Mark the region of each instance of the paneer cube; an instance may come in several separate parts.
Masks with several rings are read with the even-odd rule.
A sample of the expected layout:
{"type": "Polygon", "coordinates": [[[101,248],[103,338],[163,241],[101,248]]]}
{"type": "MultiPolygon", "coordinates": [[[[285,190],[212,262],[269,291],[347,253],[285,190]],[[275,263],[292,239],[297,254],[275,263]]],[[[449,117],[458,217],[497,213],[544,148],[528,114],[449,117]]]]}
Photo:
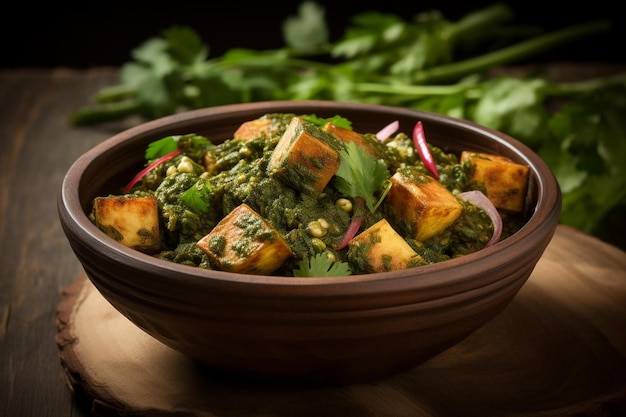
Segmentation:
{"type": "Polygon", "coordinates": [[[369,272],[380,272],[403,269],[410,267],[422,265],[426,263],[397,232],[393,228],[386,219],[382,219],[356,236],[349,243],[349,251],[358,251],[358,257],[367,264],[361,266],[369,272]]]}
{"type": "Polygon", "coordinates": [[[291,248],[285,241],[278,231],[273,228],[257,213],[251,207],[244,203],[237,207],[225,217],[205,236],[197,242],[197,246],[208,256],[213,264],[219,269],[231,272],[255,274],[270,274],[280,267],[286,259],[293,255],[291,248]]]}
{"type": "Polygon", "coordinates": [[[465,151],[461,153],[460,163],[468,161],[473,165],[473,173],[471,180],[475,187],[485,190],[486,195],[496,208],[513,212],[520,213],[524,210],[524,206],[528,183],[529,173],[529,167],[516,163],[505,157],[497,155],[465,151]]]}
{"type": "Polygon", "coordinates": [[[329,122],[324,125],[324,130],[331,132],[333,135],[346,144],[352,142],[356,144],[376,159],[384,158],[385,149],[385,145],[381,142],[377,140],[374,140],[356,131],[341,127],[339,127],[330,122],[329,122]]]}
{"type": "Polygon", "coordinates": [[[150,253],[157,251],[160,247],[158,202],[155,196],[140,197],[109,196],[111,197],[95,197],[93,206],[94,224],[108,235],[127,246],[143,252],[150,253]]]}
{"type": "Polygon", "coordinates": [[[294,117],[289,124],[273,152],[267,168],[270,175],[275,176],[286,183],[302,192],[313,195],[319,195],[324,189],[338,169],[341,161],[339,152],[340,146],[333,135],[298,117],[294,117]]]}
{"type": "Polygon", "coordinates": [[[256,139],[261,137],[266,136],[270,133],[271,122],[269,118],[259,118],[242,123],[234,133],[232,138],[235,140],[244,140],[244,141],[256,139]]]}
{"type": "Polygon", "coordinates": [[[419,241],[425,241],[441,233],[458,219],[462,212],[463,208],[461,204],[454,195],[435,179],[427,175],[422,174],[408,167],[400,169],[390,178],[392,186],[385,200],[386,204],[395,224],[401,224],[409,234],[419,241]]]}

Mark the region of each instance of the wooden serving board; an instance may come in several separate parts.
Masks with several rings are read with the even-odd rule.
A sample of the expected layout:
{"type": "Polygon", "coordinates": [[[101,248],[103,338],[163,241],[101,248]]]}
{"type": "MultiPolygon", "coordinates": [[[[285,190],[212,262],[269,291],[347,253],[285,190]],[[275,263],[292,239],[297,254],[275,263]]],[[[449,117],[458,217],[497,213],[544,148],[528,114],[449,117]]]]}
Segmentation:
{"type": "Polygon", "coordinates": [[[70,388],[78,399],[86,400],[92,416],[296,416],[301,417],[436,416],[493,417],[566,416],[626,416],[626,252],[566,226],[559,226],[552,241],[528,281],[505,311],[462,342],[412,370],[379,381],[336,387],[295,387],[254,383],[235,379],[208,370],[160,343],[137,328],[111,306],[83,275],[65,290],[57,312],[57,346],[70,388]]]}

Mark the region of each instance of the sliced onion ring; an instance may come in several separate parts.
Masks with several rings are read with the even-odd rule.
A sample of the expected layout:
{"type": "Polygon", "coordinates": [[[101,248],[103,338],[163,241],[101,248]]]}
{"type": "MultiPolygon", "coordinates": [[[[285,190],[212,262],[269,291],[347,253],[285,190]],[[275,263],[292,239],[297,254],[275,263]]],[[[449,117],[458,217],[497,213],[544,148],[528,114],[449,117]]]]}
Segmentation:
{"type": "Polygon", "coordinates": [[[128,194],[132,190],[133,186],[151,170],[155,167],[159,165],[176,156],[182,152],[180,149],[178,149],[157,159],[151,163],[143,169],[128,183],[124,189],[124,193],[128,194]]]}
{"type": "Polygon", "coordinates": [[[390,123],[386,126],[376,133],[376,137],[381,141],[383,141],[387,139],[394,133],[399,129],[399,120],[398,122],[397,120],[390,123]]]}
{"type": "Polygon", "coordinates": [[[491,238],[484,247],[490,246],[498,242],[501,236],[503,227],[502,219],[496,208],[486,195],[480,191],[474,190],[473,191],[469,191],[458,194],[458,197],[472,203],[486,212],[492,221],[494,230],[491,238]]]}
{"type": "Polygon", "coordinates": [[[434,159],[429,149],[425,136],[422,123],[421,121],[418,121],[415,126],[413,130],[413,139],[414,145],[417,150],[420,157],[425,166],[432,174],[436,179],[439,179],[439,176],[434,159]]]}

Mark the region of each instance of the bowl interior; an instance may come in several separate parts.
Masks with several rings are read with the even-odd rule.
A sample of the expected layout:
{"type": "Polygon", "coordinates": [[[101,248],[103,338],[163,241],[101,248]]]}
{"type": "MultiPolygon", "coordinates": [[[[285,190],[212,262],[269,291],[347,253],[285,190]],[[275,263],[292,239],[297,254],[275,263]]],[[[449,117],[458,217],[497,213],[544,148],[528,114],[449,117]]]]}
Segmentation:
{"type": "Polygon", "coordinates": [[[72,165],[64,179],[58,202],[61,223],[74,251],[91,280],[107,300],[135,324],[169,346],[214,367],[243,374],[282,379],[346,382],[364,381],[384,376],[417,364],[463,339],[504,309],[524,283],[553,235],[560,212],[560,191],[555,178],[543,161],[526,146],[503,134],[466,121],[413,110],[375,105],[318,101],[281,101],[213,107],[182,113],[145,123],[116,135],[87,152],[72,165]],[[340,277],[306,278],[238,274],[186,266],[158,259],[126,247],[101,232],[88,218],[94,197],[119,193],[128,180],[143,168],[145,147],[151,142],[169,135],[191,133],[202,134],[217,143],[229,139],[240,124],[268,113],[316,114],[321,117],[342,116],[352,121],[354,130],[373,133],[397,119],[403,132],[411,132],[416,122],[422,120],[428,142],[455,154],[465,150],[499,154],[531,168],[526,202],[527,223],[512,236],[478,252],[434,264],[396,271],[340,277]]]}
{"type": "MultiPolygon", "coordinates": [[[[230,138],[237,127],[243,122],[257,118],[267,113],[315,114],[321,117],[343,116],[352,121],[354,129],[361,132],[375,132],[394,120],[399,122],[401,131],[410,132],[417,121],[422,121],[428,141],[444,150],[459,153],[464,150],[499,154],[530,167],[530,176],[525,208],[528,222],[520,231],[490,248],[459,258],[419,268],[425,273],[455,266],[462,267],[475,260],[506,249],[530,235],[543,232],[540,227],[548,219],[554,219],[560,211],[560,192],[552,172],[537,155],[520,142],[501,133],[470,122],[427,112],[376,105],[319,101],[275,101],[221,106],[182,113],[149,122],[123,132],[107,140],[86,153],[71,167],[67,175],[63,201],[87,239],[97,239],[98,243],[122,256],[144,263],[149,267],[183,270],[185,275],[202,276],[207,273],[197,268],[176,266],[126,248],[103,235],[87,218],[94,197],[109,194],[118,194],[125,183],[143,167],[145,147],[152,141],[169,135],[191,133],[201,134],[218,143],[230,138]]],[[[282,283],[284,277],[264,277],[211,271],[211,276],[233,281],[282,283]]],[[[390,272],[348,277],[319,279],[315,284],[374,280],[389,277],[390,272]]],[[[415,272],[395,271],[394,277],[413,276],[415,272]]],[[[289,278],[289,284],[300,284],[302,280],[289,278]]]]}

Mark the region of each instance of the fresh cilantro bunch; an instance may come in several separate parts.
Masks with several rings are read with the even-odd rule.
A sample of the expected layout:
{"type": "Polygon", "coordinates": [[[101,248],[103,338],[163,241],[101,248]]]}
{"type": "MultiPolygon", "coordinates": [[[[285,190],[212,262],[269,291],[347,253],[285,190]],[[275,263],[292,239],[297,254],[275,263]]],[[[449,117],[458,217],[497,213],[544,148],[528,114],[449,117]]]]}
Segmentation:
{"type": "Polygon", "coordinates": [[[531,147],[549,166],[558,180],[563,196],[562,212],[560,222],[625,247],[625,227],[621,216],[626,206],[626,139],[626,73],[613,76],[573,83],[552,82],[547,78],[502,76],[463,88],[442,97],[414,97],[406,102],[407,106],[470,120],[506,133],[531,147]]]}
{"type": "Polygon", "coordinates": [[[626,248],[626,242],[623,216],[626,208],[626,122],[626,86],[619,85],[596,90],[594,94],[585,95],[579,99],[567,103],[549,119],[548,124],[551,134],[537,146],[539,156],[548,163],[558,180],[563,193],[561,223],[572,225],[578,229],[616,243],[626,248]]]}
{"type": "Polygon", "coordinates": [[[354,16],[353,23],[339,40],[331,42],[323,8],[312,1],[303,1],[297,15],[287,18],[283,27],[285,47],[274,50],[255,50],[235,48],[218,57],[209,57],[209,48],[190,27],[176,26],[165,29],[160,37],[150,38],[131,52],[132,60],[121,67],[119,85],[104,88],[97,93],[94,102],[73,112],[69,121],[80,126],[120,119],[134,114],[150,119],[189,109],[242,102],[287,99],[323,99],[343,101],[369,101],[392,105],[406,103],[406,95],[444,95],[449,89],[432,88],[435,83],[458,83],[465,77],[498,65],[515,62],[554,47],[608,29],[606,22],[593,22],[546,34],[529,32],[527,26],[512,25],[513,12],[505,5],[498,3],[470,14],[456,22],[449,21],[438,11],[421,12],[410,21],[398,16],[373,12],[354,16]],[[502,47],[494,48],[492,39],[498,39],[502,47]]]}
{"type": "Polygon", "coordinates": [[[565,44],[604,33],[610,29],[610,21],[592,21],[548,32],[536,27],[515,24],[513,11],[505,4],[497,3],[470,13],[457,21],[451,21],[438,11],[425,11],[409,17],[372,12],[356,15],[339,40],[331,40],[325,20],[325,10],[313,1],[303,1],[296,15],[288,17],[283,26],[285,47],[274,50],[233,49],[218,57],[209,57],[209,47],[189,27],[172,27],[163,31],[162,36],[150,39],[132,51],[132,61],[122,66],[119,85],[101,89],[92,103],[71,113],[70,121],[79,126],[121,119],[132,115],[150,119],[184,110],[225,104],[270,100],[318,99],[372,103],[425,110],[470,120],[506,133],[524,142],[543,157],[555,173],[563,192],[563,204],[561,222],[606,239],[618,238],[624,248],[626,232],[621,216],[626,204],[623,165],[625,159],[626,125],[624,98],[626,74],[572,83],[561,83],[535,72],[532,76],[491,76],[490,69],[523,62],[565,44]]]}

